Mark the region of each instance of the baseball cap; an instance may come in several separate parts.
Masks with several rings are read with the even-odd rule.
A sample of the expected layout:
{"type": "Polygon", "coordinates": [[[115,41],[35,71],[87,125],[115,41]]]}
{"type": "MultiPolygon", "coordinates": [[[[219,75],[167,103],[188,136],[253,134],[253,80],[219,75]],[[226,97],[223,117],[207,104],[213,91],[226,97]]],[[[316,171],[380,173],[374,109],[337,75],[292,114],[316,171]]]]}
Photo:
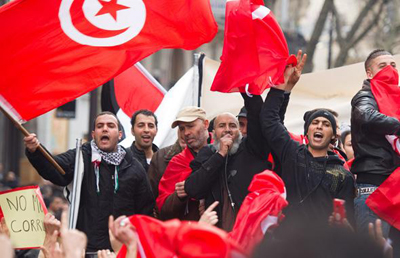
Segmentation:
{"type": "Polygon", "coordinates": [[[199,107],[191,106],[190,106],[182,109],[178,114],[175,120],[172,124],[171,127],[174,128],[178,125],[179,122],[192,122],[199,118],[205,120],[206,120],[206,114],[205,110],[199,107]]]}

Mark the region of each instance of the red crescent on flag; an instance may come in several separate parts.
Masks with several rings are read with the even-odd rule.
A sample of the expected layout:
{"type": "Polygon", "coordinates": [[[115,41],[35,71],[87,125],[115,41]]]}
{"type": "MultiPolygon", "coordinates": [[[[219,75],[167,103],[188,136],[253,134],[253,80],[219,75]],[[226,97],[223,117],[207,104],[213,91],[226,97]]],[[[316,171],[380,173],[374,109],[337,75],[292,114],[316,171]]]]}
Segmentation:
{"type": "Polygon", "coordinates": [[[106,30],[99,28],[95,26],[87,20],[83,12],[83,4],[85,0],[74,0],[71,6],[70,12],[73,25],[75,26],[75,28],[83,34],[93,37],[100,38],[107,38],[115,36],[121,34],[127,30],[129,28],[127,28],[120,30],[106,30]]]}

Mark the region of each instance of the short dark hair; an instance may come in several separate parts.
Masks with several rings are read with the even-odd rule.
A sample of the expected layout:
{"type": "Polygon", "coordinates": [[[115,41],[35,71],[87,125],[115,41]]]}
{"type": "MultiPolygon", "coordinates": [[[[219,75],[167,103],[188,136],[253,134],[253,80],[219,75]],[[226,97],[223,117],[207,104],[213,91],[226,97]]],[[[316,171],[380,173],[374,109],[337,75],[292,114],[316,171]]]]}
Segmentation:
{"type": "Polygon", "coordinates": [[[376,49],[370,53],[367,58],[364,64],[365,68],[365,72],[370,67],[372,60],[378,57],[378,56],[387,55],[393,55],[390,52],[383,49],[376,49]]]}
{"type": "Polygon", "coordinates": [[[142,109],[137,111],[132,115],[131,122],[132,127],[133,127],[136,121],[136,117],[140,114],[147,116],[151,116],[154,117],[156,129],[158,125],[158,121],[156,115],[151,111],[146,109],[142,109]]]}
{"type": "Polygon", "coordinates": [[[92,130],[94,130],[96,125],[96,121],[98,117],[105,115],[110,115],[116,118],[118,126],[118,130],[121,131],[122,131],[122,126],[119,120],[115,114],[111,112],[107,111],[104,111],[96,115],[93,121],[92,128],[92,130]]]}

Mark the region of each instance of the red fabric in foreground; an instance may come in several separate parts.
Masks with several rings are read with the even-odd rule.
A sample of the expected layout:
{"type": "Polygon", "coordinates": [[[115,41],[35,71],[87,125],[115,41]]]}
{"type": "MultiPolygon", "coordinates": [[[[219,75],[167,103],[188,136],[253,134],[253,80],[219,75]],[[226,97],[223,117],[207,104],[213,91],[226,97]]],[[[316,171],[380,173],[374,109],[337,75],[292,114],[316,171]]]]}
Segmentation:
{"type": "Polygon", "coordinates": [[[400,230],[400,197],[398,189],[400,189],[400,168],[397,168],[371,195],[367,198],[366,203],[371,210],[375,212],[378,216],[393,226],[400,230]]]}
{"type": "Polygon", "coordinates": [[[248,254],[251,254],[255,246],[263,239],[264,233],[261,226],[262,222],[270,216],[277,217],[279,218],[283,209],[289,204],[282,195],[286,194],[285,186],[283,180],[278,175],[271,171],[266,170],[263,172],[255,175],[248,189],[250,193],[246,197],[240,208],[237,218],[232,231],[228,235],[237,242],[241,247],[245,249],[248,254]]]}
{"type": "MultiPolygon", "coordinates": [[[[213,226],[203,223],[183,221],[182,222],[176,219],[164,222],[158,220],[147,216],[139,215],[134,215],[129,218],[131,222],[137,231],[139,240],[146,258],[169,258],[173,257],[180,258],[193,258],[197,257],[218,258],[231,258],[234,253],[239,254],[243,257],[243,252],[234,241],[229,238],[226,232],[213,226]]],[[[124,245],[118,254],[117,258],[122,258],[126,257],[126,248],[124,245]]],[[[143,257],[138,250],[138,257],[143,257]]]]}
{"type": "Polygon", "coordinates": [[[189,148],[187,146],[182,152],[172,158],[167,167],[163,176],[160,181],[159,186],[159,195],[157,198],[156,203],[159,210],[161,210],[162,206],[164,205],[165,201],[170,195],[174,193],[175,189],[175,184],[179,182],[184,181],[190,175],[191,171],[189,164],[194,158],[189,148]]]}
{"type": "Polygon", "coordinates": [[[268,8],[264,6],[264,0],[239,0],[235,1],[228,1],[226,5],[226,15],[224,43],[223,52],[221,58],[221,63],[211,87],[211,91],[228,92],[246,92],[246,84],[249,84],[248,92],[257,95],[261,95],[265,90],[273,85],[277,85],[284,82],[283,74],[286,66],[289,64],[296,65],[297,61],[293,55],[289,57],[289,53],[287,43],[283,33],[275,18],[268,8]]]}

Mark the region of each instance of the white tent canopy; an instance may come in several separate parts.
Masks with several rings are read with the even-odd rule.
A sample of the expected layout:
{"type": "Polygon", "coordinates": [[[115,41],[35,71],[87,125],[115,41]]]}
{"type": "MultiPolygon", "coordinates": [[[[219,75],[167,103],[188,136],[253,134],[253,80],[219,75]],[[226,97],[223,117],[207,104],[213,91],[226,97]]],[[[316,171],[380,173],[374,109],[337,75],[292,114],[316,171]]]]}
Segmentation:
{"type": "MultiPolygon", "coordinates": [[[[341,67],[302,75],[300,80],[292,92],[285,119],[285,124],[289,130],[295,133],[303,133],[303,114],[307,111],[316,108],[329,108],[339,112],[339,121],[350,124],[351,99],[361,87],[363,81],[366,77],[364,67],[364,62],[341,67]]],[[[243,100],[239,93],[231,93],[229,94],[210,91],[211,85],[217,71],[220,63],[205,57],[203,67],[202,94],[200,106],[204,108],[207,112],[208,117],[211,119],[220,113],[228,111],[236,115],[243,105],[243,100]]],[[[400,55],[395,55],[395,61],[400,64],[400,55]]]]}

